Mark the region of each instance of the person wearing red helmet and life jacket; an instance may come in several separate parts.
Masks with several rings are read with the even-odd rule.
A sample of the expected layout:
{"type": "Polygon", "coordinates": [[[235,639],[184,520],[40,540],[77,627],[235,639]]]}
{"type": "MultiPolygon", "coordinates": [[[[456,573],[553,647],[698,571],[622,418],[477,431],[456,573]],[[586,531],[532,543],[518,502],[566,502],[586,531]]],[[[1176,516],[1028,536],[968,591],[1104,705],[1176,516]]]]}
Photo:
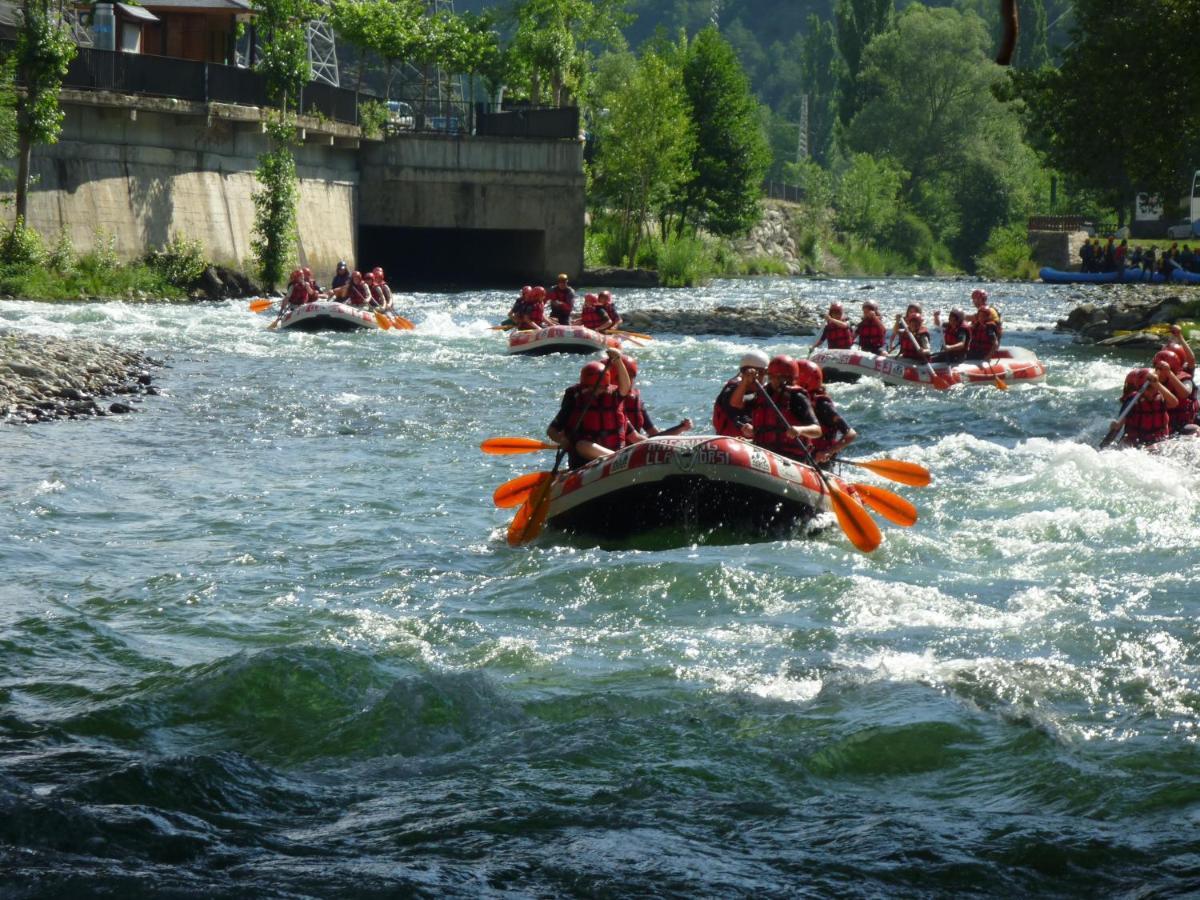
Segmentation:
{"type": "Polygon", "coordinates": [[[372,297],[380,308],[386,311],[394,311],[394,299],[391,291],[386,281],[383,269],[377,266],[371,272],[370,284],[372,297]]]}
{"type": "Polygon", "coordinates": [[[850,324],[845,318],[842,304],[836,301],[830,304],[826,317],[824,327],[810,348],[810,353],[824,342],[831,349],[847,349],[851,347],[854,341],[854,330],[850,324]]]}
{"type": "Polygon", "coordinates": [[[759,377],[765,374],[769,361],[765,354],[757,350],[747,352],[741,359],[738,376],[727,381],[719,393],[714,403],[712,422],[715,432],[720,435],[749,439],[753,437],[752,416],[754,408],[760,400],[756,386],[759,377]]]}
{"type": "Polygon", "coordinates": [[[564,273],[558,275],[556,286],[548,291],[547,296],[549,303],[549,318],[561,325],[569,325],[571,316],[574,309],[575,293],[568,283],[568,276],[564,273]]]}
{"type": "MultiPolygon", "coordinates": [[[[621,355],[631,383],[631,390],[625,399],[625,412],[627,423],[626,443],[633,443],[651,437],[676,435],[684,433],[691,429],[693,424],[691,420],[686,418],[673,427],[660,431],[653,424],[638,388],[632,385],[637,376],[638,370],[637,361],[631,356],[621,355]]],[[[610,368],[609,373],[610,383],[615,377],[615,372],[610,368]]]]}
{"type": "MultiPolygon", "coordinates": [[[[790,356],[778,355],[770,360],[767,367],[767,381],[760,386],[775,405],[765,399],[754,404],[751,419],[754,443],[768,450],[801,461],[807,461],[806,449],[811,441],[821,437],[822,431],[806,392],[794,384],[799,372],[797,361],[790,356]]],[[[736,408],[737,400],[736,395],[732,400],[736,408]]]]}
{"type": "Polygon", "coordinates": [[[886,340],[886,328],[880,316],[877,304],[873,301],[867,300],[862,305],[862,318],[854,332],[854,337],[862,351],[878,355],[883,355],[886,340]]]}
{"type": "Polygon", "coordinates": [[[898,346],[900,358],[909,359],[921,362],[928,362],[932,355],[929,332],[923,323],[923,315],[918,311],[911,311],[904,320],[898,314],[895,321],[895,327],[898,334],[898,346]]]}
{"type": "Polygon", "coordinates": [[[825,390],[821,367],[812,361],[802,360],[797,362],[798,372],[795,385],[805,391],[808,396],[822,434],[811,442],[812,453],[818,463],[828,462],[857,438],[857,432],[846,422],[825,390]]]}
{"type": "Polygon", "coordinates": [[[609,366],[616,375],[616,384],[610,384],[606,376],[606,365],[598,361],[589,362],[581,370],[579,383],[568,388],[564,393],[560,408],[547,430],[549,438],[567,451],[570,468],[575,468],[619,450],[626,445],[627,425],[625,414],[625,400],[631,389],[629,376],[618,350],[611,348],[607,350],[609,366]]]}
{"type": "Polygon", "coordinates": [[[517,327],[522,330],[539,329],[549,324],[545,320],[544,308],[545,290],[541,286],[522,288],[522,294],[510,311],[509,316],[517,327]]]}
{"type": "Polygon", "coordinates": [[[973,360],[987,360],[994,356],[999,347],[1002,334],[1001,320],[998,311],[988,305],[989,296],[986,290],[976,288],[970,295],[976,311],[969,320],[970,339],[966,359],[973,360]]]}
{"type": "MultiPolygon", "coordinates": [[[[895,324],[888,336],[887,350],[889,354],[896,348],[902,331],[895,324]]],[[[903,321],[907,321],[914,313],[923,314],[922,306],[918,303],[913,302],[908,305],[903,316],[903,321]]],[[[896,316],[897,322],[901,320],[901,316],[896,316]]]]}
{"type": "Polygon", "coordinates": [[[316,298],[308,283],[304,278],[302,269],[298,269],[291,272],[288,283],[288,289],[280,309],[301,306],[316,298]]]}
{"type": "Polygon", "coordinates": [[[1200,403],[1197,399],[1194,383],[1183,369],[1180,356],[1171,350],[1165,349],[1158,352],[1153,359],[1152,365],[1160,380],[1175,396],[1178,401],[1176,406],[1168,410],[1171,432],[1175,434],[1193,436],[1200,432],[1200,425],[1197,425],[1197,415],[1200,411],[1200,403]]]}
{"type": "Polygon", "coordinates": [[[323,294],[323,290],[316,281],[311,268],[304,266],[301,270],[303,280],[308,284],[310,291],[310,295],[313,299],[317,299],[323,294]]]}
{"type": "Polygon", "coordinates": [[[620,326],[622,319],[615,307],[612,293],[607,290],[603,290],[598,293],[598,301],[610,320],[610,325],[606,328],[600,330],[610,332],[616,330],[620,326]]]}
{"type": "Polygon", "coordinates": [[[1179,356],[1183,371],[1194,377],[1196,366],[1196,358],[1188,342],[1183,336],[1181,326],[1172,323],[1170,330],[1172,336],[1168,341],[1164,349],[1170,349],[1179,356]]]}
{"type": "Polygon", "coordinates": [[[965,313],[959,308],[955,307],[951,309],[944,324],[940,320],[940,310],[934,310],[934,327],[940,326],[942,330],[942,350],[931,357],[932,362],[940,362],[955,363],[960,362],[965,358],[970,339],[970,331],[966,324],[965,313]]]}
{"type": "Polygon", "coordinates": [[[598,295],[594,293],[587,293],[584,299],[584,305],[579,322],[580,326],[602,333],[606,332],[614,326],[607,310],[602,304],[598,295]]]}
{"type": "MultiPolygon", "coordinates": [[[[1120,445],[1136,447],[1152,445],[1170,437],[1170,424],[1169,411],[1178,405],[1178,398],[1162,384],[1157,373],[1145,368],[1131,370],[1126,377],[1120,404],[1122,411],[1125,406],[1144,385],[1148,385],[1124,420],[1124,432],[1120,445]]],[[[1112,427],[1117,428],[1119,423],[1114,419],[1112,427]]]]}
{"type": "Polygon", "coordinates": [[[345,297],[345,303],[355,307],[364,307],[372,302],[370,288],[360,271],[356,270],[351,274],[345,297]]]}

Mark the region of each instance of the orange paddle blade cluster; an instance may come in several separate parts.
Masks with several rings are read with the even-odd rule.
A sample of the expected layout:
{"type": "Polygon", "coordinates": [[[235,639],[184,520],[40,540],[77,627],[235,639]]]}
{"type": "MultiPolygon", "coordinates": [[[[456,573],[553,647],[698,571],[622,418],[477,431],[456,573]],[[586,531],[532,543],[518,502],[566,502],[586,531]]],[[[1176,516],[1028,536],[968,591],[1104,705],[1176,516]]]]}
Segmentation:
{"type": "Polygon", "coordinates": [[[493,500],[495,505],[500,508],[510,508],[518,506],[525,502],[542,481],[550,479],[550,472],[534,472],[514,478],[498,487],[493,494],[493,500]]]}
{"type": "Polygon", "coordinates": [[[271,307],[274,303],[273,300],[262,298],[251,301],[249,304],[249,310],[253,312],[261,312],[271,307]]]}
{"type": "Polygon", "coordinates": [[[376,311],[374,314],[375,319],[378,326],[381,330],[388,330],[393,326],[390,320],[380,312],[376,311]]]}
{"type": "Polygon", "coordinates": [[[484,440],[479,447],[484,453],[492,455],[507,455],[546,450],[555,450],[559,449],[557,445],[534,439],[518,437],[497,437],[484,440]]]}
{"type": "Polygon", "coordinates": [[[547,516],[549,504],[549,493],[553,478],[548,477],[536,487],[518,511],[509,527],[507,534],[507,542],[512,546],[519,546],[535,539],[541,532],[547,516]]]}
{"type": "Polygon", "coordinates": [[[855,483],[850,486],[861,501],[888,520],[901,527],[910,527],[917,522],[917,510],[908,500],[889,490],[867,484],[855,483]]]}
{"type": "Polygon", "coordinates": [[[392,325],[397,328],[403,330],[415,330],[415,325],[411,321],[399,315],[393,314],[392,320],[392,325]]]}
{"type": "Polygon", "coordinates": [[[862,506],[852,497],[831,481],[827,481],[834,512],[840,527],[854,546],[864,553],[872,552],[882,543],[882,535],[878,526],[862,506]]]}
{"type": "Polygon", "coordinates": [[[885,459],[865,461],[854,461],[841,459],[841,462],[866,469],[880,476],[896,482],[912,486],[923,487],[930,483],[931,477],[928,469],[918,464],[906,461],[885,459]]]}

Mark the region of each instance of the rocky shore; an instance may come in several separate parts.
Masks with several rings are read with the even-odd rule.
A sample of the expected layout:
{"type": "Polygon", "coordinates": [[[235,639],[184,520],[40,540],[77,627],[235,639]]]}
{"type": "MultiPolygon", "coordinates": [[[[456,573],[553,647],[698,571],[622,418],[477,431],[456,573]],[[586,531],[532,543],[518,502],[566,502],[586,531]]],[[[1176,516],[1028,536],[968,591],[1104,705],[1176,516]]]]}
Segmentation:
{"type": "Polygon", "coordinates": [[[1165,292],[1162,288],[1129,286],[1109,302],[1104,304],[1085,302],[1073,308],[1065,319],[1058,321],[1056,328],[1076,333],[1078,341],[1110,346],[1157,347],[1163,343],[1163,336],[1171,323],[1190,320],[1200,317],[1200,304],[1194,299],[1186,299],[1174,293],[1165,292]]]}
{"type": "Polygon", "coordinates": [[[776,306],[770,307],[718,306],[710,310],[668,310],[649,308],[622,312],[623,327],[635,331],[693,335],[706,334],[754,337],[769,337],[779,335],[812,335],[817,333],[820,320],[813,310],[798,305],[790,308],[776,306]]]}
{"type": "Polygon", "coordinates": [[[26,424],[59,419],[114,415],[132,412],[141,395],[159,393],[152,384],[151,368],[161,364],[138,352],[126,351],[94,341],[64,339],[0,330],[0,422],[26,424]]]}

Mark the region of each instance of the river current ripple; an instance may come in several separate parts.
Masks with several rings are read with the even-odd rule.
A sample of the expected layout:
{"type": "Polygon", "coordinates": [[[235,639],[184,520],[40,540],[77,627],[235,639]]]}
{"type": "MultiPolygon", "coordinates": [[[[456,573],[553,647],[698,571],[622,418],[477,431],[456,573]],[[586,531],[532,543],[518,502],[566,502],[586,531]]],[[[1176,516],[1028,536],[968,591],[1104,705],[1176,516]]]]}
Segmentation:
{"type": "MultiPolygon", "coordinates": [[[[476,445],[491,434],[541,435],[580,358],[506,358],[492,324],[509,304],[502,293],[401,295],[415,333],[273,334],[241,304],[179,306],[0,304],[0,325],[47,334],[105,339],[164,358],[163,396],[146,398],[136,416],[0,429],[0,802],[0,893],[19,896],[742,896],[1177,895],[1200,889],[1198,456],[1187,446],[1159,455],[1095,451],[1133,356],[1079,346],[1050,328],[1072,303],[1104,290],[989,284],[1007,322],[1007,342],[1033,348],[1050,366],[1046,384],[918,395],[867,381],[835,388],[840,407],[862,435],[857,453],[915,460],[935,473],[929,489],[898,488],[921,510],[915,529],[885,528],[885,545],[869,558],[855,552],[835,526],[784,542],[606,550],[548,535],[530,548],[509,549],[489,494],[502,480],[549,464],[539,457],[483,457],[476,445]]],[[[713,397],[746,346],[801,353],[807,341],[662,336],[639,353],[641,387],[661,428],[686,415],[707,424],[713,397]]],[[[876,300],[892,311],[917,296],[930,308],[966,305],[970,284],[939,281],[722,281],[705,290],[621,293],[625,308],[876,300]]]]}

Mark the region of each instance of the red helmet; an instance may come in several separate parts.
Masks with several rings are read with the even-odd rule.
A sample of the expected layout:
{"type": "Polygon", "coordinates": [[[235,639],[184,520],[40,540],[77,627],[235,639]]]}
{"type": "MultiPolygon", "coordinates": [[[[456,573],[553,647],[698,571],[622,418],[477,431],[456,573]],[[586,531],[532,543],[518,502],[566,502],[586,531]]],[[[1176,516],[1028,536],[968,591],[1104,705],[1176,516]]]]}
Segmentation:
{"type": "Polygon", "coordinates": [[[874,301],[868,300],[863,302],[862,307],[865,310],[869,309],[874,311],[878,314],[879,307],[874,301]]]}
{"type": "Polygon", "coordinates": [[[835,301],[830,304],[829,309],[829,313],[841,313],[843,310],[843,305],[839,302],[835,301]]]}
{"type": "Polygon", "coordinates": [[[1150,370],[1146,368],[1139,368],[1131,371],[1127,374],[1124,384],[1124,389],[1125,393],[1130,393],[1136,391],[1145,384],[1150,373],[1150,370]]]}
{"type": "Polygon", "coordinates": [[[302,277],[302,271],[299,269],[292,271],[289,278],[289,283],[295,282],[302,277]]]}
{"type": "Polygon", "coordinates": [[[313,273],[311,269],[306,266],[301,269],[301,273],[303,277],[307,278],[311,278],[313,273]]]}
{"type": "Polygon", "coordinates": [[[807,359],[796,362],[797,372],[795,382],[802,388],[810,392],[818,390],[823,386],[823,374],[819,365],[807,359]]]}
{"type": "Polygon", "coordinates": [[[520,295],[522,299],[529,299],[532,295],[533,289],[530,285],[526,285],[521,288],[520,295]]]}
{"type": "Polygon", "coordinates": [[[544,300],[546,296],[546,291],[544,287],[540,286],[537,286],[532,289],[532,299],[537,300],[544,300]]]}
{"type": "Polygon", "coordinates": [[[638,366],[636,361],[633,357],[623,354],[621,358],[624,364],[628,374],[631,380],[636,377],[638,370],[638,366]]]}
{"type": "Polygon", "coordinates": [[[584,298],[585,304],[589,305],[594,304],[598,302],[598,298],[596,294],[592,293],[587,293],[584,298]]]}
{"type": "Polygon", "coordinates": [[[612,293],[607,290],[602,290],[598,295],[599,300],[603,303],[609,303],[612,299],[612,293]]]}
{"type": "Polygon", "coordinates": [[[363,277],[361,271],[355,269],[352,273],[352,280],[362,280],[363,277]]]}
{"type": "Polygon", "coordinates": [[[767,368],[767,374],[770,376],[781,376],[785,378],[788,384],[795,381],[799,374],[799,365],[795,359],[786,355],[777,355],[771,359],[767,368]]]}
{"type": "Polygon", "coordinates": [[[384,272],[382,268],[377,266],[372,269],[372,275],[379,277],[384,277],[384,272]]]}
{"type": "Polygon", "coordinates": [[[974,289],[971,294],[971,301],[979,301],[986,302],[989,298],[988,292],[983,289],[974,289]]]}
{"type": "Polygon", "coordinates": [[[1173,373],[1179,373],[1182,367],[1182,363],[1178,355],[1170,349],[1164,349],[1155,354],[1152,364],[1156,369],[1161,363],[1167,365],[1173,373]]]}
{"type": "Polygon", "coordinates": [[[915,312],[907,317],[906,323],[910,329],[918,329],[922,327],[923,323],[923,318],[922,314],[918,312],[915,312]]]}
{"type": "Polygon", "coordinates": [[[587,387],[592,387],[601,382],[604,378],[606,370],[606,366],[601,361],[592,361],[583,366],[580,373],[580,385],[587,387]]]}

